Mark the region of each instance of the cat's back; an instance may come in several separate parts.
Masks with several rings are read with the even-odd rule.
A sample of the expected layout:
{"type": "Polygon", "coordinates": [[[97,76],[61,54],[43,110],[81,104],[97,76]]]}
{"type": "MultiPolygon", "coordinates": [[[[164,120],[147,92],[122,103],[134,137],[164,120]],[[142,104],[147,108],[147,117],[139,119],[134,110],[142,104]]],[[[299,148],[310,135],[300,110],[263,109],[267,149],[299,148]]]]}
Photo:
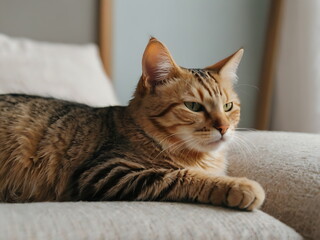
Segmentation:
{"type": "Polygon", "coordinates": [[[0,95],[0,151],[3,150],[3,146],[10,144],[19,143],[25,138],[29,141],[37,142],[45,136],[52,138],[51,133],[68,133],[68,131],[82,123],[83,121],[90,122],[94,119],[97,120],[96,114],[96,110],[86,105],[50,98],[18,94],[7,94],[5,95],[0,95]]]}
{"type": "Polygon", "coordinates": [[[58,185],[64,184],[67,180],[72,169],[87,158],[97,149],[108,132],[108,128],[106,124],[108,117],[108,112],[113,108],[95,108],[85,105],[56,99],[16,94],[7,94],[5,95],[0,95],[0,200],[9,201],[32,201],[33,198],[39,200],[54,200],[64,190],[63,186],[57,188],[58,185]],[[8,195],[6,189],[10,189],[10,195],[8,195]]]}
{"type": "Polygon", "coordinates": [[[84,108],[87,106],[52,98],[47,98],[43,97],[20,94],[5,94],[0,96],[0,115],[1,123],[0,127],[3,128],[7,124],[12,125],[20,121],[24,122],[28,122],[33,117],[33,123],[35,119],[39,122],[46,121],[50,117],[55,117],[61,116],[61,110],[65,115],[73,108],[74,110],[80,106],[84,108]]]}
{"type": "Polygon", "coordinates": [[[12,115],[15,117],[27,117],[28,115],[33,116],[37,114],[40,117],[44,117],[45,114],[48,115],[52,114],[60,108],[69,109],[71,107],[75,108],[90,109],[90,107],[85,105],[52,98],[48,97],[44,97],[22,94],[0,94],[0,117],[6,117],[12,115]]]}

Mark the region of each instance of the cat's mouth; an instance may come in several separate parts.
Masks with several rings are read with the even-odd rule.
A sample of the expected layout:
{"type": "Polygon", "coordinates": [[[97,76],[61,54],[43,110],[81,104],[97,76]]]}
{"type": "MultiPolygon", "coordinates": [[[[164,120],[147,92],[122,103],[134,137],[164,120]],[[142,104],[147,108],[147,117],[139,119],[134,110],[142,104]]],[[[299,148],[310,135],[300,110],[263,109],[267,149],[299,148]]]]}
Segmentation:
{"type": "Polygon", "coordinates": [[[203,149],[207,149],[208,150],[213,151],[219,148],[229,141],[230,137],[229,134],[225,135],[221,135],[221,134],[216,132],[212,132],[204,139],[206,140],[202,139],[201,144],[203,149]]]}
{"type": "Polygon", "coordinates": [[[206,139],[206,142],[210,144],[215,143],[222,141],[226,141],[225,140],[224,136],[220,134],[217,130],[209,130],[199,129],[201,130],[196,130],[197,135],[202,137],[206,139]]]}
{"type": "Polygon", "coordinates": [[[229,141],[229,134],[227,134],[221,135],[220,132],[213,130],[206,130],[206,131],[203,129],[199,130],[195,130],[192,135],[193,135],[192,140],[190,139],[190,135],[184,134],[181,135],[181,137],[185,142],[186,145],[190,148],[203,152],[209,152],[217,150],[219,148],[229,141]]]}

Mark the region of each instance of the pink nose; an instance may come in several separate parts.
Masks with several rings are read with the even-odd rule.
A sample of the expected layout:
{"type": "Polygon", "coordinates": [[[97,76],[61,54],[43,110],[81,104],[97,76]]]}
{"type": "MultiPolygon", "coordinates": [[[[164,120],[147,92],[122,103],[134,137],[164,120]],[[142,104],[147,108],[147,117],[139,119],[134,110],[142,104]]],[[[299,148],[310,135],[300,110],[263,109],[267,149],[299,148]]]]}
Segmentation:
{"type": "Polygon", "coordinates": [[[215,127],[221,134],[222,135],[224,135],[227,131],[229,127],[229,125],[223,125],[215,127]]]}

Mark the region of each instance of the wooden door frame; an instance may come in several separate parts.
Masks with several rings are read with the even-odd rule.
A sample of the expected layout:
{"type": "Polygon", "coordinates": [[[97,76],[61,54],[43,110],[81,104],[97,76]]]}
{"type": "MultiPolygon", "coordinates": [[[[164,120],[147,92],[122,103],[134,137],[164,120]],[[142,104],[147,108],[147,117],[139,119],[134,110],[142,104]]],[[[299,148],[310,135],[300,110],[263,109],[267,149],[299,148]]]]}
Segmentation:
{"type": "Polygon", "coordinates": [[[99,9],[98,38],[100,53],[103,65],[104,68],[108,76],[112,79],[112,64],[113,62],[112,55],[113,43],[112,45],[113,33],[113,1],[111,0],[99,0],[99,9]]]}
{"type": "Polygon", "coordinates": [[[270,8],[269,19],[264,53],[263,62],[261,73],[260,92],[257,108],[256,123],[256,129],[263,130],[270,130],[271,111],[273,94],[274,84],[274,80],[277,60],[278,56],[278,52],[280,37],[280,30],[282,19],[284,0],[272,0],[270,8]]]}

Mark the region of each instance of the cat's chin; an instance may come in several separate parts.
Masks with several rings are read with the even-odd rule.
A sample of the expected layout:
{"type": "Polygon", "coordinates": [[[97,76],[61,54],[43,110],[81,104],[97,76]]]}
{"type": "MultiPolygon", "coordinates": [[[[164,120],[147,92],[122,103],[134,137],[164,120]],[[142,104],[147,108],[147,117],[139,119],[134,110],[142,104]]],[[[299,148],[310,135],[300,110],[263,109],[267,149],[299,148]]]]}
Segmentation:
{"type": "Polygon", "coordinates": [[[217,141],[210,141],[206,143],[202,143],[201,145],[197,146],[197,150],[201,152],[210,152],[215,151],[220,149],[225,145],[226,141],[226,140],[222,138],[223,139],[221,139],[217,141]]]}
{"type": "Polygon", "coordinates": [[[231,134],[228,134],[218,139],[213,139],[209,141],[203,142],[200,143],[193,147],[194,149],[200,152],[211,152],[215,151],[220,150],[224,147],[228,145],[226,144],[231,140],[232,136],[231,134]]]}
{"type": "Polygon", "coordinates": [[[222,139],[209,141],[198,143],[200,142],[194,143],[186,143],[187,147],[196,151],[205,153],[210,152],[216,151],[219,150],[225,146],[227,141],[223,138],[220,138],[222,139]]]}
{"type": "Polygon", "coordinates": [[[203,140],[203,138],[196,137],[195,136],[194,141],[190,141],[190,137],[187,136],[189,135],[180,135],[181,139],[185,141],[185,146],[188,148],[196,151],[205,153],[220,150],[225,146],[227,145],[227,144],[232,138],[233,133],[231,131],[227,131],[229,132],[223,136],[222,137],[220,133],[214,132],[211,134],[211,138],[206,140],[203,140]]]}

